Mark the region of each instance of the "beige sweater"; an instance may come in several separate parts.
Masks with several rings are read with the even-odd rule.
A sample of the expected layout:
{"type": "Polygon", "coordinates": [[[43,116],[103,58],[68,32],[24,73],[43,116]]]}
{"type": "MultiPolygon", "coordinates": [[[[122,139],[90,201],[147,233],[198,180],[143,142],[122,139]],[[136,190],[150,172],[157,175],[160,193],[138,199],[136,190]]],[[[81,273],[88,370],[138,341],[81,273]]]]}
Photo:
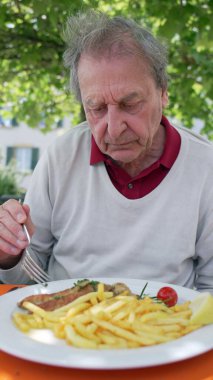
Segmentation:
{"type": "MultiPolygon", "coordinates": [[[[48,263],[48,271],[54,279],[98,277],[116,277],[145,279],[172,283],[201,290],[213,290],[213,145],[188,130],[180,129],[181,139],[181,147],[179,155],[169,173],[156,189],[141,199],[131,200],[124,197],[113,186],[103,163],[93,166],[89,166],[91,134],[85,122],[57,140],[42,157],[34,172],[32,183],[25,201],[30,205],[32,218],[37,228],[31,244],[37,258],[45,267],[48,263]]],[[[9,270],[0,270],[0,279],[5,282],[28,282],[27,278],[20,269],[21,262],[9,270]]]]}

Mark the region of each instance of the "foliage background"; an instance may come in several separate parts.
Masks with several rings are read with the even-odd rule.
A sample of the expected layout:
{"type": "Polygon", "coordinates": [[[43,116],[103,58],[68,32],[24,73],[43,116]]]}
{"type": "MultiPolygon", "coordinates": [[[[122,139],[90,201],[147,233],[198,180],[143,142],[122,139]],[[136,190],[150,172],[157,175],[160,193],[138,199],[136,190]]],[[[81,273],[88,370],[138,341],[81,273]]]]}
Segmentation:
{"type": "Polygon", "coordinates": [[[60,121],[63,117],[71,112],[74,114],[74,122],[78,122],[82,118],[81,107],[76,102],[68,90],[68,74],[64,69],[62,56],[65,48],[62,36],[63,25],[69,15],[88,8],[100,9],[110,14],[117,14],[131,17],[151,30],[158,37],[167,43],[169,52],[169,65],[168,70],[170,77],[169,90],[170,104],[165,113],[169,116],[174,116],[188,127],[192,127],[195,118],[202,120],[204,125],[202,131],[213,139],[213,115],[212,110],[213,88],[212,83],[213,61],[213,31],[212,20],[213,2],[209,0],[112,0],[105,1],[101,0],[1,0],[0,7],[0,99],[1,115],[24,121],[31,127],[37,127],[42,120],[45,124],[45,130],[49,129],[60,121]],[[2,110],[5,105],[9,105],[8,109],[2,110]]]}
{"type": "MultiPolygon", "coordinates": [[[[0,163],[0,198],[1,198],[4,194],[5,196],[8,195],[11,197],[11,195],[21,196],[21,194],[25,191],[20,188],[19,183],[20,181],[19,176],[17,172],[16,167],[12,161],[6,168],[0,163]]],[[[0,199],[0,204],[2,203],[0,199]]]]}

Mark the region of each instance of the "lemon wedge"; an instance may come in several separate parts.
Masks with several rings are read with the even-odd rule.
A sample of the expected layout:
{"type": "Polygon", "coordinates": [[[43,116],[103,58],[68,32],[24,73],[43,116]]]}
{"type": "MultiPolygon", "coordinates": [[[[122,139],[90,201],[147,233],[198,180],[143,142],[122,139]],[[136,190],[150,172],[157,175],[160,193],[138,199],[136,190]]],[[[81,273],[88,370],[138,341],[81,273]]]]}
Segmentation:
{"type": "Polygon", "coordinates": [[[197,296],[189,305],[192,311],[192,316],[191,314],[190,322],[193,324],[198,324],[205,325],[213,323],[213,296],[208,292],[204,292],[197,296]]]}

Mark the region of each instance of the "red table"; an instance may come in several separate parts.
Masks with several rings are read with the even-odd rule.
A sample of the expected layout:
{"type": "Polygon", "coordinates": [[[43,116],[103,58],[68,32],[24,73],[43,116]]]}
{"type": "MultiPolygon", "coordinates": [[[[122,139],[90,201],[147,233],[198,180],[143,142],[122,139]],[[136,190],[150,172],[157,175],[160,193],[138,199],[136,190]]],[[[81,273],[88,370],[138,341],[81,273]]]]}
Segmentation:
{"type": "MultiPolygon", "coordinates": [[[[193,358],[175,363],[147,368],[124,370],[84,370],[63,368],[40,364],[35,363],[17,358],[5,353],[0,350],[0,380],[56,380],[60,379],[65,380],[116,380],[120,379],[125,380],[213,380],[213,350],[193,358]]],[[[0,285],[0,294],[3,294],[15,285],[0,285]]]]}

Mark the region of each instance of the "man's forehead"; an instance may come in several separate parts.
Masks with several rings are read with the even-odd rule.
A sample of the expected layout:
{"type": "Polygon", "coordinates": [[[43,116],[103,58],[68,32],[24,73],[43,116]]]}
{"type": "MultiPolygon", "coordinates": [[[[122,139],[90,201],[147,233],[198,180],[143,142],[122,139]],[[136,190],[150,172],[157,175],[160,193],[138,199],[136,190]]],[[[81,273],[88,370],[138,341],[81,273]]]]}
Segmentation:
{"type": "MultiPolygon", "coordinates": [[[[124,102],[128,102],[136,100],[142,97],[140,93],[136,91],[133,91],[126,94],[121,94],[123,95],[118,97],[113,101],[120,103],[124,102]]],[[[95,95],[90,94],[85,100],[85,104],[89,106],[92,105],[103,102],[105,101],[104,96],[100,94],[101,95],[93,94],[95,95]]]]}
{"type": "Polygon", "coordinates": [[[110,61],[103,59],[99,61],[89,56],[83,56],[80,61],[78,69],[78,75],[82,101],[87,104],[100,103],[106,103],[113,100],[117,102],[125,102],[140,98],[148,94],[153,86],[153,79],[146,67],[137,57],[130,59],[119,60],[115,58],[110,61]]]}
{"type": "Polygon", "coordinates": [[[131,63],[136,66],[140,66],[143,71],[149,72],[149,64],[147,60],[143,57],[137,55],[131,54],[127,54],[120,56],[116,55],[112,56],[108,56],[104,54],[99,56],[100,55],[95,55],[84,53],[82,53],[78,64],[78,75],[80,71],[82,73],[83,73],[88,65],[92,65],[92,67],[101,67],[105,69],[109,69],[110,65],[114,64],[120,66],[121,63],[131,63]]]}

